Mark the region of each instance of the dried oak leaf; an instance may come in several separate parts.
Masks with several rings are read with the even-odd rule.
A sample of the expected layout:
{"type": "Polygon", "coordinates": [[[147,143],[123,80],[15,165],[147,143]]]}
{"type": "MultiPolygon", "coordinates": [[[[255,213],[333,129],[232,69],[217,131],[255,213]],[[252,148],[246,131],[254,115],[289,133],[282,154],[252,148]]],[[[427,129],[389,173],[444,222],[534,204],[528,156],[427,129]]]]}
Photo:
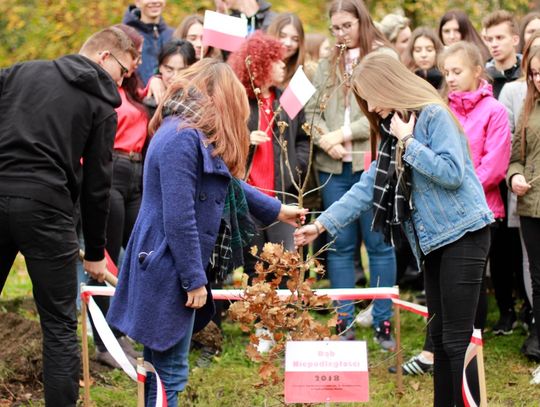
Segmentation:
{"type": "Polygon", "coordinates": [[[274,384],[278,384],[280,381],[280,377],[278,368],[272,363],[264,363],[266,364],[262,364],[259,370],[259,374],[263,382],[274,384]]]}

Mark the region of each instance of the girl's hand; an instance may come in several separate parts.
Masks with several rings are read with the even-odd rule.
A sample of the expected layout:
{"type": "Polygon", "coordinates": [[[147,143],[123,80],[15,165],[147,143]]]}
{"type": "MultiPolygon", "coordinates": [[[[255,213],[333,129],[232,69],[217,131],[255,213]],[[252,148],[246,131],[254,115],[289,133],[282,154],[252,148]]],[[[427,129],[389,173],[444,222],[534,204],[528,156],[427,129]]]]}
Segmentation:
{"type": "Polygon", "coordinates": [[[166,89],[162,79],[158,76],[152,76],[150,79],[148,89],[147,97],[153,97],[157,104],[159,105],[165,94],[166,89]]]}
{"type": "Polygon", "coordinates": [[[342,144],[336,144],[326,151],[329,156],[336,160],[340,160],[346,155],[347,151],[343,146],[342,144]]]}
{"type": "Polygon", "coordinates": [[[250,141],[251,145],[255,145],[255,146],[265,142],[270,141],[270,137],[268,136],[266,132],[259,130],[255,130],[250,133],[250,141]]]}
{"type": "Polygon", "coordinates": [[[408,122],[404,122],[399,115],[399,114],[395,113],[392,118],[390,129],[392,134],[399,140],[408,135],[413,133],[415,123],[416,119],[414,114],[411,114],[408,122]]]}
{"type": "Polygon", "coordinates": [[[202,286],[186,293],[188,297],[185,306],[196,309],[202,308],[205,304],[207,299],[207,291],[205,286],[202,286]]]}
{"type": "Polygon", "coordinates": [[[324,226],[320,222],[316,221],[314,223],[306,225],[302,227],[297,229],[294,234],[294,242],[296,247],[304,246],[310,243],[316,239],[319,235],[321,233],[325,230],[324,226]]]}
{"type": "Polygon", "coordinates": [[[520,174],[517,174],[512,177],[511,182],[511,188],[514,193],[518,196],[522,196],[526,194],[531,187],[531,185],[530,184],[526,182],[526,180],[524,176],[520,174]]]}
{"type": "Polygon", "coordinates": [[[327,152],[335,145],[343,143],[343,139],[344,139],[343,133],[341,129],[338,129],[338,130],[330,132],[321,136],[319,140],[319,146],[324,150],[327,152]]]}
{"type": "Polygon", "coordinates": [[[300,221],[300,224],[304,224],[306,215],[310,211],[306,208],[298,208],[297,206],[287,205],[281,204],[281,209],[278,216],[278,220],[296,227],[298,225],[298,221],[300,221]]]}

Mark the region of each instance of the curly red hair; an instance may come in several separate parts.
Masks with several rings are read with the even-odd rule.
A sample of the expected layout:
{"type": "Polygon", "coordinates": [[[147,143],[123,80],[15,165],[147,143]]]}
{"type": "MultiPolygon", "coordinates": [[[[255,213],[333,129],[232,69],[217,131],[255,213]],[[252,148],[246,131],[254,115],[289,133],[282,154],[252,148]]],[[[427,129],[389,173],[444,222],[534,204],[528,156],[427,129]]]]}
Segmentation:
{"type": "Polygon", "coordinates": [[[236,74],[245,88],[249,98],[255,98],[255,96],[250,79],[248,70],[245,61],[249,55],[251,62],[250,69],[255,87],[265,86],[271,81],[272,63],[277,61],[282,60],[284,51],[280,41],[260,31],[257,31],[247,39],[239,49],[230,55],[227,62],[236,74]]]}

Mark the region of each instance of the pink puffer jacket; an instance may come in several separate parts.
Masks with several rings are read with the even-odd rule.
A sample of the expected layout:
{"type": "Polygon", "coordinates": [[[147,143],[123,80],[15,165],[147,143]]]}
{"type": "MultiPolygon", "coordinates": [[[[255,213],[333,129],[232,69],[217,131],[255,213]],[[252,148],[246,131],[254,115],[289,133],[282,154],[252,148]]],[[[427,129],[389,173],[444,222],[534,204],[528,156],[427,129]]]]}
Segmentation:
{"type": "Polygon", "coordinates": [[[450,92],[448,96],[450,108],[456,116],[463,127],[465,132],[468,137],[475,169],[478,177],[483,187],[488,205],[494,214],[495,218],[504,218],[505,214],[502,198],[498,186],[505,177],[508,168],[511,149],[511,133],[508,118],[508,114],[504,106],[493,97],[492,86],[482,79],[480,85],[477,90],[470,92],[450,92]]]}

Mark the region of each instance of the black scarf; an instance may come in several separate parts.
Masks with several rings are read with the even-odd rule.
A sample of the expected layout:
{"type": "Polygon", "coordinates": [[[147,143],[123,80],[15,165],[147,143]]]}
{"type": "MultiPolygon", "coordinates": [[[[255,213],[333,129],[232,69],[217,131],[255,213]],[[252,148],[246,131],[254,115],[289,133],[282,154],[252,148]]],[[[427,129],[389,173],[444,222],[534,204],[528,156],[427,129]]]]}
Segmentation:
{"type": "Polygon", "coordinates": [[[218,282],[222,282],[234,269],[244,265],[243,249],[249,245],[255,232],[255,227],[250,217],[248,205],[240,180],[233,178],[229,184],[219,230],[215,245],[210,260],[210,266],[212,278],[218,282]]]}
{"type": "Polygon", "coordinates": [[[443,82],[443,75],[437,67],[433,67],[428,70],[417,69],[415,72],[416,75],[421,77],[430,83],[437,90],[441,89],[443,82]]]}
{"type": "Polygon", "coordinates": [[[400,163],[403,152],[397,144],[397,140],[390,132],[391,114],[385,119],[381,121],[380,126],[381,141],[378,152],[373,196],[374,214],[372,229],[383,233],[386,242],[398,247],[401,245],[401,225],[403,221],[409,218],[412,210],[412,205],[410,193],[410,170],[407,163],[403,163],[402,168],[398,168],[398,153],[400,163]]]}

